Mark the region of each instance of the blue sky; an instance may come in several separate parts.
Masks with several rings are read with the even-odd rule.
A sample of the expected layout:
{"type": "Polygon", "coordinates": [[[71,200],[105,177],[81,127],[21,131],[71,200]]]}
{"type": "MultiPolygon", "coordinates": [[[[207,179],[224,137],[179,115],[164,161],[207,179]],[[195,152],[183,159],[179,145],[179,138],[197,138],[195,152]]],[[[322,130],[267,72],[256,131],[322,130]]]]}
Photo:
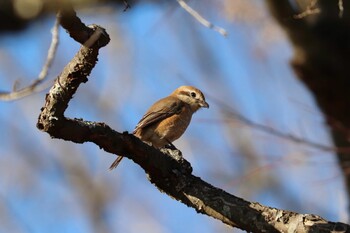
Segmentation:
{"type": "MultiPolygon", "coordinates": [[[[333,154],[302,145],[262,132],[224,114],[224,109],[214,99],[227,103],[231,111],[235,111],[254,121],[300,137],[327,145],[331,144],[323,119],[312,98],[302,84],[298,82],[289,66],[292,55],[292,49],[285,36],[267,15],[255,21],[231,20],[223,14],[217,14],[218,6],[202,11],[212,22],[225,28],[229,33],[227,39],[201,25],[179,7],[140,4],[125,12],[115,11],[77,12],[83,22],[101,24],[111,36],[111,43],[101,50],[98,64],[90,76],[89,81],[81,86],[68,108],[66,116],[104,122],[119,131],[131,131],[142,115],[153,102],[167,95],[180,85],[189,84],[196,86],[204,92],[211,109],[200,110],[193,118],[191,125],[183,137],[174,143],[191,163],[197,176],[235,195],[270,206],[306,213],[314,213],[334,221],[346,221],[345,211],[346,201],[342,178],[333,154]]],[[[0,195],[4,198],[0,206],[9,213],[5,223],[0,224],[0,232],[95,232],[99,228],[91,221],[94,210],[88,209],[89,201],[94,202],[99,198],[81,194],[90,191],[89,186],[80,186],[79,179],[88,179],[92,190],[101,186],[101,193],[108,202],[96,218],[110,230],[128,232],[231,232],[230,228],[211,218],[201,215],[161,193],[148,181],[143,171],[130,161],[126,160],[112,173],[107,170],[114,157],[90,143],[80,144],[51,139],[48,135],[37,130],[35,126],[40,109],[43,105],[46,91],[22,99],[10,102],[0,102],[0,149],[0,195]]],[[[33,24],[25,31],[0,37],[0,90],[10,90],[15,80],[20,80],[21,85],[27,84],[37,76],[44,61],[51,38],[50,30],[54,19],[50,17],[33,24]]],[[[61,29],[58,53],[49,75],[53,80],[80,47],[61,29]]]]}

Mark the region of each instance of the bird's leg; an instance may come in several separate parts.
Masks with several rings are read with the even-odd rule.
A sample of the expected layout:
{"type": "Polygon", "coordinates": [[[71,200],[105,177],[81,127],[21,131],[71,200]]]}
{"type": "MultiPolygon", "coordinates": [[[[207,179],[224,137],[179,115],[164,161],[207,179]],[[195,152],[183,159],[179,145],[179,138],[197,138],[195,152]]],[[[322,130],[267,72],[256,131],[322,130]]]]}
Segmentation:
{"type": "Polygon", "coordinates": [[[164,147],[168,149],[174,150],[178,150],[177,149],[171,142],[167,140],[169,144],[165,145],[164,147]]]}
{"type": "Polygon", "coordinates": [[[188,161],[187,161],[183,158],[182,153],[180,150],[176,149],[176,148],[170,141],[169,144],[164,146],[163,148],[160,148],[161,151],[169,156],[175,160],[180,164],[181,164],[181,170],[191,173],[192,172],[192,168],[188,161]]]}
{"type": "Polygon", "coordinates": [[[172,143],[170,140],[166,139],[166,140],[168,143],[168,144],[164,146],[161,150],[164,152],[165,151],[175,159],[179,161],[181,158],[182,160],[182,155],[181,151],[176,148],[172,143]]]}
{"type": "Polygon", "coordinates": [[[171,141],[166,138],[164,138],[168,143],[168,144],[164,146],[164,148],[174,150],[178,150],[172,143],[171,141]]]}

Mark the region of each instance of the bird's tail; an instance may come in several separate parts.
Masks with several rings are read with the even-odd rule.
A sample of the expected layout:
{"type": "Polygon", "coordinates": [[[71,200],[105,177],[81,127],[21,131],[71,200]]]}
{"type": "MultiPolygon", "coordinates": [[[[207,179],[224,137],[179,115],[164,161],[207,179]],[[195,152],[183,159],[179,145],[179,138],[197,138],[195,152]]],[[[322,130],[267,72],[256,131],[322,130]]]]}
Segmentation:
{"type": "Polygon", "coordinates": [[[123,156],[118,156],[116,160],[113,162],[109,168],[109,170],[112,170],[116,168],[119,164],[123,158],[123,156]]]}

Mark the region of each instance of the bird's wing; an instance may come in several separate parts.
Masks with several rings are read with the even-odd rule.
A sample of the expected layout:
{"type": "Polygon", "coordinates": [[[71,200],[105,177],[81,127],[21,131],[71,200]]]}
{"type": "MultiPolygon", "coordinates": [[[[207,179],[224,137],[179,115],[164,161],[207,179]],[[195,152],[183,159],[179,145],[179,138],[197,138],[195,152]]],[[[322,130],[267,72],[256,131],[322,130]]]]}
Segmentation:
{"type": "Polygon", "coordinates": [[[152,124],[153,123],[160,121],[173,115],[179,113],[184,106],[183,102],[177,98],[170,96],[167,97],[162,99],[153,104],[145,114],[136,126],[133,132],[134,133],[138,130],[146,127],[152,124]]]}

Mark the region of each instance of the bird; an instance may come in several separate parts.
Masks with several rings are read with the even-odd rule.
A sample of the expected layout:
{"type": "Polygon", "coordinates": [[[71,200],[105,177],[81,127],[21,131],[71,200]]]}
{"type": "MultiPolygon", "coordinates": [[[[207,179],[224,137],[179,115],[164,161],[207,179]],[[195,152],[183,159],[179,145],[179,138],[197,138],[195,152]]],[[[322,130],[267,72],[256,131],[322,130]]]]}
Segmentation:
{"type": "MultiPolygon", "coordinates": [[[[156,148],[161,148],[170,145],[174,147],[172,143],[174,141],[181,137],[189,125],[193,114],[201,108],[209,108],[209,104],[207,103],[203,94],[200,90],[192,86],[181,86],[176,89],[168,96],[157,101],[148,109],[136,126],[132,133],[142,141],[149,143],[156,148]]],[[[111,170],[117,167],[123,158],[120,154],[112,164],[109,169],[111,170]]]]}

